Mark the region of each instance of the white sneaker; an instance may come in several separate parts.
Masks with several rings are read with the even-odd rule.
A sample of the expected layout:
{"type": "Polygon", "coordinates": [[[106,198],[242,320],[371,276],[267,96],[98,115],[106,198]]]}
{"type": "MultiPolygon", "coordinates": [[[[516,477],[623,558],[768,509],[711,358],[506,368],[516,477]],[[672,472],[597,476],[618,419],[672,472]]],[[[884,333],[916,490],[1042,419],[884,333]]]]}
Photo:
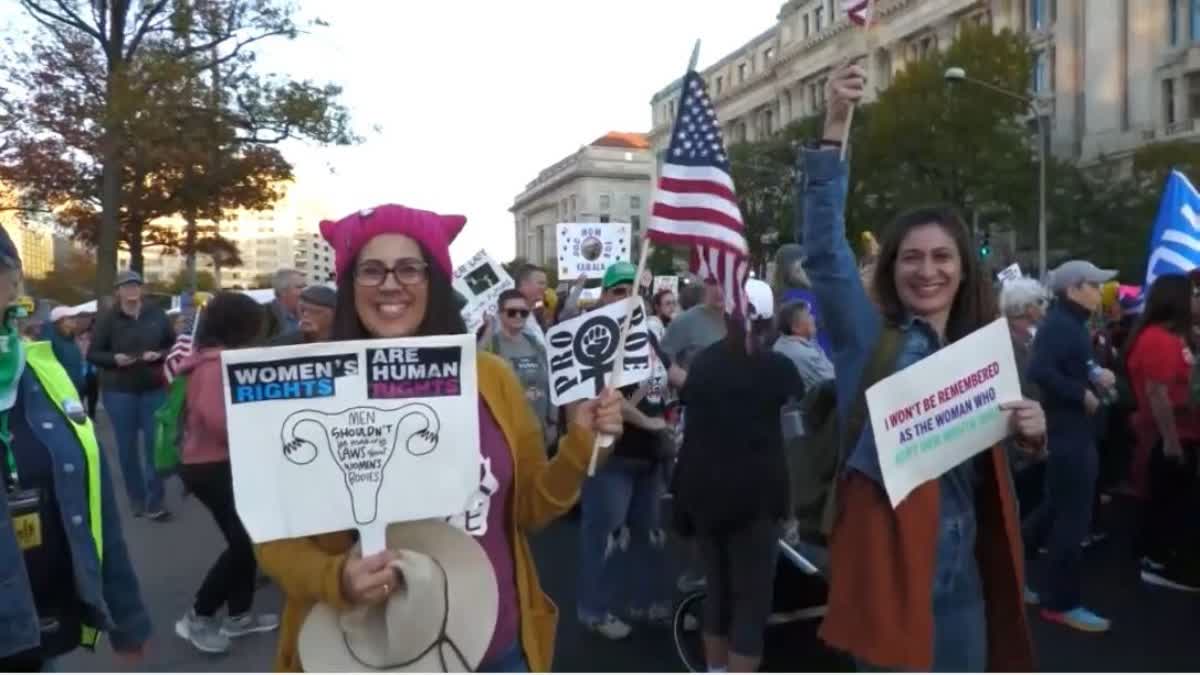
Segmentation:
{"type": "Polygon", "coordinates": [[[279,616],[272,614],[256,614],[248,613],[234,617],[226,617],[222,623],[220,630],[221,634],[229,638],[236,638],[255,633],[275,631],[279,625],[279,616]]]}
{"type": "Polygon", "coordinates": [[[181,638],[188,641],[199,651],[210,654],[223,654],[228,652],[232,647],[230,638],[222,633],[215,618],[197,616],[193,610],[189,610],[187,614],[176,622],[175,627],[176,634],[181,638]]]}
{"type": "Polygon", "coordinates": [[[583,622],[585,627],[611,640],[622,640],[629,636],[632,631],[632,627],[611,614],[607,614],[602,621],[583,622]]]}

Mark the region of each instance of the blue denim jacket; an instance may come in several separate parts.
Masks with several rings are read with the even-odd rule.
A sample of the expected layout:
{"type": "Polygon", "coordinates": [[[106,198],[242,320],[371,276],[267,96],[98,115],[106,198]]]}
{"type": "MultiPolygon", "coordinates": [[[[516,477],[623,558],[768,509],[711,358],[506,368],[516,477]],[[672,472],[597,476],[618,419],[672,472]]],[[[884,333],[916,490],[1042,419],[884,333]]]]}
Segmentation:
{"type": "MultiPolygon", "coordinates": [[[[60,410],[48,398],[34,374],[27,367],[20,381],[20,391],[30,428],[52,455],[55,468],[54,484],[73,562],[76,589],[83,608],[85,622],[109,634],[110,642],[115,649],[132,649],[145,643],[151,633],[151,623],[142,601],[136,576],[124,541],[110,473],[101,453],[101,500],[103,531],[103,565],[98,558],[89,527],[87,476],[84,453],[77,438],[60,410]]],[[[0,500],[0,658],[36,647],[40,641],[39,624],[22,554],[13,531],[7,500],[0,500]]]]}
{"type": "MultiPolygon", "coordinates": [[[[806,249],[805,269],[818,302],[824,308],[823,317],[833,350],[839,418],[845,419],[859,391],[866,365],[879,339],[883,325],[883,318],[863,287],[855,256],[846,237],[844,213],[848,186],[848,167],[836,150],[817,151],[809,150],[799,155],[797,171],[797,200],[803,211],[803,232],[796,233],[806,249]]],[[[951,515],[974,511],[974,495],[971,462],[965,462],[941,479],[943,520],[951,515]]],[[[904,337],[895,368],[901,370],[932,354],[942,346],[936,332],[922,320],[910,318],[901,327],[904,337]]],[[[869,418],[847,459],[847,468],[858,471],[882,485],[882,475],[869,418]]]]}

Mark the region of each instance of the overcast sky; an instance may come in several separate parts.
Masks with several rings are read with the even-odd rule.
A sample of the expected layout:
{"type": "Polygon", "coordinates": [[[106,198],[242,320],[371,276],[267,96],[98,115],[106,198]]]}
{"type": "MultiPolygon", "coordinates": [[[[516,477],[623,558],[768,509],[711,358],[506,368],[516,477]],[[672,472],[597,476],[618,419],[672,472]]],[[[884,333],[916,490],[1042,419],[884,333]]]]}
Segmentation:
{"type": "MultiPolygon", "coordinates": [[[[695,39],[703,39],[700,66],[709,65],[773,25],[781,0],[298,0],[303,18],[319,17],[332,25],[290,42],[272,42],[260,54],[263,67],[302,78],[340,83],[363,143],[349,148],[287,147],[288,156],[296,165],[301,202],[318,204],[335,216],[386,201],[468,216],[468,226],[452,249],[457,262],[484,248],[501,260],[514,254],[512,200],[538,172],[610,130],[649,131],[651,95],[682,74],[695,39]]],[[[0,14],[11,20],[20,10],[15,0],[0,0],[0,14]]]]}

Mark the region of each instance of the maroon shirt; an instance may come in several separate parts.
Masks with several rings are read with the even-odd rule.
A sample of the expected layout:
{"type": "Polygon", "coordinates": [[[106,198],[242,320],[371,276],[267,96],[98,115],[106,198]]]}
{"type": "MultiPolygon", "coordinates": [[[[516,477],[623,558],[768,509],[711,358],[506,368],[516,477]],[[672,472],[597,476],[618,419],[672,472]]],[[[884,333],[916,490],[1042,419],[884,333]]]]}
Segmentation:
{"type": "Polygon", "coordinates": [[[481,397],[479,403],[480,444],[481,450],[481,483],[468,511],[450,521],[474,536],[487,554],[497,581],[499,599],[495,630],[481,662],[486,663],[505,654],[519,638],[519,604],[515,579],[513,546],[509,538],[509,525],[512,503],[514,468],[512,451],[490,410],[481,397]]]}

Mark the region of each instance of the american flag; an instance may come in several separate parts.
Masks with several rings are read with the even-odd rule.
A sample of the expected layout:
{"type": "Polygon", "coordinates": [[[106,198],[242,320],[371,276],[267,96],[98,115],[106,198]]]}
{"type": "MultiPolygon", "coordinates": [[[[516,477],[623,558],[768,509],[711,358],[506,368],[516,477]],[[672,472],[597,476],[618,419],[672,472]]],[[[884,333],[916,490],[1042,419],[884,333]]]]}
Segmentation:
{"type": "Polygon", "coordinates": [[[872,0],[842,0],[842,7],[848,18],[852,22],[860,26],[866,26],[869,20],[872,0]]]}
{"type": "Polygon", "coordinates": [[[704,279],[713,279],[725,290],[726,312],[747,317],[744,287],[749,268],[748,249],[744,234],[744,227],[716,114],[702,79],[693,69],[683,79],[681,102],[672,131],[647,229],[647,237],[655,243],[690,247],[693,251],[692,270],[704,279]]]}
{"type": "Polygon", "coordinates": [[[183,313],[184,319],[181,325],[181,330],[164,361],[164,370],[167,382],[173,381],[180,368],[193,351],[194,334],[197,323],[198,308],[184,308],[183,313]]]}

